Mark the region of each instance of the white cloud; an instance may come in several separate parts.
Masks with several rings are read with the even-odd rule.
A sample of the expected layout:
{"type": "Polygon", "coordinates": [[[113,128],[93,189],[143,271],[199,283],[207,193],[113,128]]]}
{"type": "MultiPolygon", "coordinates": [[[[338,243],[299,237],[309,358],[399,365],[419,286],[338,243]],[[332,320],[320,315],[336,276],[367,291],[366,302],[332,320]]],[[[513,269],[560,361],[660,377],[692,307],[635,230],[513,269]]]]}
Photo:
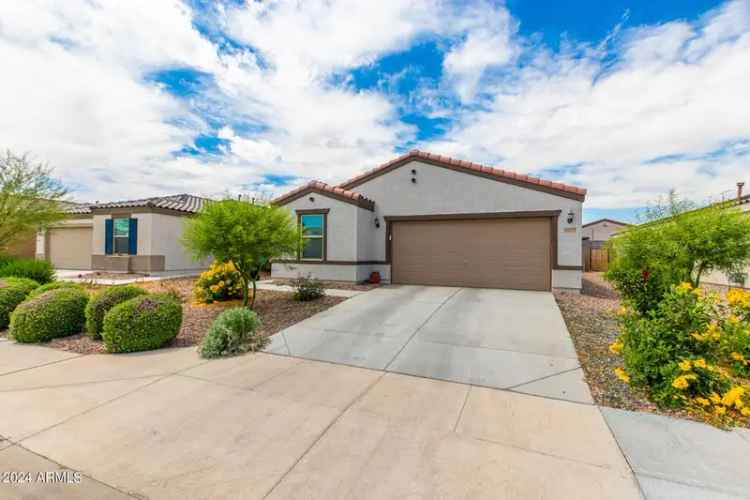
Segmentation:
{"type": "Polygon", "coordinates": [[[437,15],[441,4],[432,0],[384,0],[376,2],[364,2],[356,0],[312,0],[304,2],[250,2],[228,11],[227,26],[230,33],[256,48],[290,81],[304,83],[327,75],[332,71],[365,64],[372,61],[380,54],[406,47],[416,35],[434,30],[439,22],[437,15]]]}
{"type": "Polygon", "coordinates": [[[750,20],[750,16],[737,16],[738,11],[747,12],[748,1],[729,4],[694,25],[678,22],[623,31],[623,42],[615,48],[619,55],[614,67],[607,67],[601,50],[552,54],[542,51],[535,64],[518,69],[510,82],[502,80],[483,89],[493,95],[489,109],[465,112],[447,138],[425,145],[431,149],[503,164],[506,168],[524,171],[538,171],[557,166],[583,163],[578,169],[571,169],[563,180],[589,187],[589,207],[622,207],[642,205],[673,187],[698,200],[730,188],[744,175],[740,166],[744,160],[736,154],[707,155],[732,140],[750,137],[750,20]],[[693,160],[643,164],[648,160],[669,155],[688,155],[693,160]],[[716,36],[720,33],[732,33],[732,36],[716,36]],[[701,47],[700,56],[696,56],[696,47],[701,47]],[[738,18],[746,19],[739,27],[738,18]]]}
{"type": "Polygon", "coordinates": [[[215,65],[215,50],[191,27],[189,11],[179,2],[141,2],[28,1],[0,3],[0,58],[3,62],[4,73],[0,86],[0,147],[31,152],[35,158],[48,162],[56,168],[56,174],[77,190],[76,196],[82,199],[110,199],[156,193],[154,186],[166,178],[180,179],[171,173],[171,153],[178,150],[204,127],[202,120],[191,112],[187,104],[173,97],[155,85],[143,81],[145,73],[153,69],[190,63],[206,69],[215,65]]]}
{"type": "Polygon", "coordinates": [[[694,21],[676,21],[652,26],[614,27],[611,36],[599,44],[562,43],[557,53],[518,33],[518,23],[503,5],[483,0],[468,3],[445,0],[384,0],[380,2],[330,0],[217,3],[198,16],[212,34],[225,34],[253,48],[225,50],[195,28],[196,13],[179,0],[66,0],[0,2],[0,56],[5,74],[0,83],[0,148],[31,152],[39,159],[49,161],[82,199],[108,199],[180,192],[215,194],[230,190],[286,190],[265,184],[265,174],[284,174],[336,182],[393,157],[398,147],[415,140],[416,129],[399,119],[406,96],[394,94],[395,84],[364,92],[333,77],[426,40],[434,40],[444,53],[442,82],[425,82],[408,98],[410,109],[431,116],[456,120],[446,135],[420,147],[525,172],[544,172],[562,165],[579,165],[553,177],[590,188],[589,207],[640,206],[674,186],[695,199],[730,189],[747,171],[748,146],[726,147],[750,136],[750,0],[736,0],[694,21]],[[180,98],[145,78],[151,72],[188,66],[211,75],[198,94],[180,98]],[[201,133],[212,133],[208,120],[225,124],[217,134],[228,142],[223,155],[175,156],[201,133]]]}
{"type": "Polygon", "coordinates": [[[464,39],[451,48],[445,56],[443,66],[461,100],[468,101],[473,98],[483,73],[489,67],[504,65],[514,60],[520,50],[513,36],[517,29],[517,24],[505,8],[482,3],[476,6],[468,6],[461,17],[461,24],[455,28],[465,32],[464,39]]]}

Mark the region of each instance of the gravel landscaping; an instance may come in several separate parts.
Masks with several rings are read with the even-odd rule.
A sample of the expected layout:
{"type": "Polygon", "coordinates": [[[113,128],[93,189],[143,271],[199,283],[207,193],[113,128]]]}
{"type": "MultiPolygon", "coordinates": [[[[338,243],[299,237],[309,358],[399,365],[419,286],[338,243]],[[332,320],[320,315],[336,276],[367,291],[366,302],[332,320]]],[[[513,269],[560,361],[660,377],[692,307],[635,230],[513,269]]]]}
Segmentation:
{"type": "MultiPolygon", "coordinates": [[[[175,291],[183,298],[183,323],[179,334],[169,346],[175,347],[193,346],[199,344],[213,320],[223,310],[240,305],[240,301],[217,302],[209,305],[194,303],[192,299],[193,278],[176,279],[134,283],[136,285],[153,292],[175,291]]],[[[258,290],[258,294],[255,304],[255,310],[263,322],[259,333],[269,336],[275,333],[346,300],[345,298],[325,296],[317,300],[306,302],[294,301],[292,293],[262,290],[258,290]]],[[[83,333],[56,339],[48,343],[48,346],[68,351],[85,354],[105,352],[104,345],[101,341],[95,341],[83,333]]],[[[0,336],[4,336],[7,332],[0,332],[0,336]]],[[[101,285],[91,288],[101,288],[101,285]]]]}
{"type": "Polygon", "coordinates": [[[585,273],[583,280],[583,288],[581,293],[556,292],[555,296],[573,341],[593,397],[596,403],[601,405],[630,410],[655,410],[655,406],[642,395],[635,393],[629,386],[618,379],[613,372],[613,368],[621,365],[621,358],[609,351],[609,346],[618,335],[618,327],[615,314],[620,305],[619,295],[601,278],[600,273],[585,273]]]}

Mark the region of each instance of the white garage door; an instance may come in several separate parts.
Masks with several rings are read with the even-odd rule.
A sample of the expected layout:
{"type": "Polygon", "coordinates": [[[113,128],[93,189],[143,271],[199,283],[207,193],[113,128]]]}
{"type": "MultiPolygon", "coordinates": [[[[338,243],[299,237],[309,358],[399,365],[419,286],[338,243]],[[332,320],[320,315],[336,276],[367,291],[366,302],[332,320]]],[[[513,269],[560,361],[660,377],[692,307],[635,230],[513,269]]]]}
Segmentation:
{"type": "Polygon", "coordinates": [[[62,269],[86,270],[91,269],[92,239],[92,227],[75,227],[73,228],[56,228],[48,230],[48,244],[49,260],[56,268],[62,269]]]}

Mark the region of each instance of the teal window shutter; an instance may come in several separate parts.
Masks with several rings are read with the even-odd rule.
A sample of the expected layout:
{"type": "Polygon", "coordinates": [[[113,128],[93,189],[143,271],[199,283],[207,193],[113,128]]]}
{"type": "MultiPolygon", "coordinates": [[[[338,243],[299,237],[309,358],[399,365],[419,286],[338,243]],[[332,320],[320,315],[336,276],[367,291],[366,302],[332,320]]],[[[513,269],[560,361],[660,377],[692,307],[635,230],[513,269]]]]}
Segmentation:
{"type": "Polygon", "coordinates": [[[137,255],[137,233],[138,235],[137,227],[138,219],[134,218],[129,218],[129,231],[128,238],[129,236],[128,247],[128,253],[131,255],[137,255]]]}
{"type": "Polygon", "coordinates": [[[113,219],[105,219],[105,255],[113,255],[113,219]]]}

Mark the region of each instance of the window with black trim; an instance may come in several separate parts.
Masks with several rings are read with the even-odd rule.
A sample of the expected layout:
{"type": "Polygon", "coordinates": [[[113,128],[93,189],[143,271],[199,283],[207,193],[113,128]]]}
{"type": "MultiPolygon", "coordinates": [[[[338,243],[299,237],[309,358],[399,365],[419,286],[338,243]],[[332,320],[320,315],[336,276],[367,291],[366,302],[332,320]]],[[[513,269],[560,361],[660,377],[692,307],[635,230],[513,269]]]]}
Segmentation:
{"type": "Polygon", "coordinates": [[[113,246],[115,254],[129,254],[130,219],[128,218],[113,218],[113,246]]]}
{"type": "Polygon", "coordinates": [[[301,254],[301,259],[306,260],[324,260],[325,256],[325,238],[326,232],[325,228],[326,218],[324,214],[300,214],[300,223],[303,233],[303,246],[301,254]]]}

